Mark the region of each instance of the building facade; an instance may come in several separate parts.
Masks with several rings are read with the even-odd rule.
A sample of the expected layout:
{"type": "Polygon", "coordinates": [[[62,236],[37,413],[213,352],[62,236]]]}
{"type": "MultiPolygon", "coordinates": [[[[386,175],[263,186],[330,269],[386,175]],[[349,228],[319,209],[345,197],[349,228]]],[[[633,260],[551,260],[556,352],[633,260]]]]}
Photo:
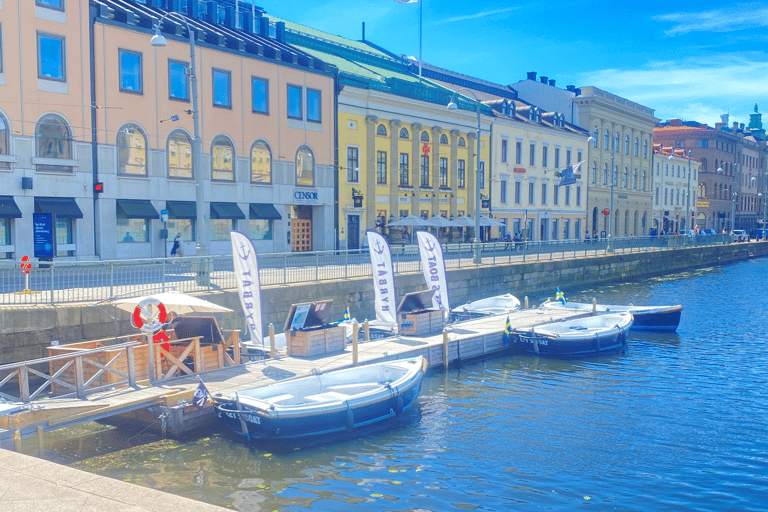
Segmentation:
{"type": "Polygon", "coordinates": [[[698,200],[698,179],[701,168],[701,163],[693,158],[688,150],[659,147],[654,146],[653,183],[654,227],[656,234],[667,234],[682,233],[695,228],[703,229],[707,228],[703,222],[699,223],[696,207],[698,200]]]}

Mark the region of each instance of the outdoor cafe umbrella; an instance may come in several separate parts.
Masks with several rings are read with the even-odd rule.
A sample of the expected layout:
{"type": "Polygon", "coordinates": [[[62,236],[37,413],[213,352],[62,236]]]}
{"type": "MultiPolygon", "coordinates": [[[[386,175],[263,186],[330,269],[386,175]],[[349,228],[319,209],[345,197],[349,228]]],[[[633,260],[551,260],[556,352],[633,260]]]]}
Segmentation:
{"type": "MultiPolygon", "coordinates": [[[[388,223],[388,227],[434,227],[434,225],[422,218],[413,214],[412,214],[396,221],[388,223]]],[[[411,243],[413,243],[413,230],[411,230],[411,243]]]]}
{"type": "Polygon", "coordinates": [[[456,222],[448,220],[441,216],[432,216],[428,221],[433,227],[437,227],[441,228],[448,227],[461,227],[462,225],[456,222]]]}
{"type": "Polygon", "coordinates": [[[161,302],[165,307],[167,311],[173,311],[178,314],[197,313],[209,313],[228,312],[233,310],[193,296],[178,292],[170,291],[136,297],[121,298],[112,301],[116,308],[131,313],[140,302],[148,298],[153,298],[161,302]]]}
{"type": "Polygon", "coordinates": [[[475,226],[474,220],[470,217],[465,215],[461,215],[453,219],[453,222],[457,223],[458,225],[462,227],[462,241],[464,238],[463,234],[466,234],[466,228],[475,226]]]}
{"type": "Polygon", "coordinates": [[[480,216],[480,226],[486,227],[495,226],[505,226],[505,224],[490,218],[491,217],[485,216],[480,216]]]}

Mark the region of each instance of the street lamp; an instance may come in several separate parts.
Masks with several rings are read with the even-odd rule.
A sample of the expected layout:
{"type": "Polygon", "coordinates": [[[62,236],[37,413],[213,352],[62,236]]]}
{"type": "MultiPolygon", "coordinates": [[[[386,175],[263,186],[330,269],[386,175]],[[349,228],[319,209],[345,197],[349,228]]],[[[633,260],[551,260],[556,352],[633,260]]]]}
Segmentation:
{"type": "Polygon", "coordinates": [[[155,26],[155,34],[151,39],[151,45],[155,47],[164,47],[168,45],[166,39],[161,33],[160,28],[166,17],[172,16],[182,20],[189,33],[190,59],[189,77],[191,82],[192,110],[194,135],[192,141],[192,170],[196,184],[196,220],[197,256],[207,255],[210,236],[209,226],[206,220],[207,214],[204,201],[204,177],[201,169],[202,161],[202,143],[199,126],[198,93],[198,86],[195,62],[195,41],[194,34],[185,16],[175,12],[166,12],[157,22],[155,26]]]}
{"type": "MultiPolygon", "coordinates": [[[[688,221],[690,218],[690,191],[691,169],[691,150],[687,150],[688,168],[688,179],[686,201],[686,206],[685,221],[683,227],[686,230],[693,228],[688,228],[688,221]]],[[[674,156],[674,153],[669,156],[668,160],[673,160],[674,156]]],[[[686,151],[684,150],[682,155],[686,155],[686,151]]]]}
{"type": "Polygon", "coordinates": [[[606,248],[606,252],[613,252],[611,245],[613,224],[616,217],[614,210],[614,190],[616,178],[616,175],[614,167],[615,145],[617,136],[611,136],[611,173],[610,196],[608,235],[606,248]]]}
{"type": "MultiPolygon", "coordinates": [[[[737,184],[736,181],[736,168],[737,164],[734,162],[733,167],[732,206],[731,227],[731,233],[735,227],[735,213],[736,199],[738,194],[736,191],[737,184]]],[[[722,174],[724,173],[722,167],[717,168],[717,173],[722,174]]]]}
{"type": "Polygon", "coordinates": [[[469,92],[474,98],[476,102],[477,123],[476,144],[476,159],[475,182],[475,238],[473,242],[475,245],[475,254],[474,261],[477,265],[481,263],[481,252],[479,244],[480,224],[480,206],[481,202],[480,189],[480,140],[481,124],[480,111],[481,103],[477,96],[471,89],[464,88],[453,92],[447,107],[448,110],[455,110],[459,108],[456,102],[457,94],[462,91],[469,92]]]}

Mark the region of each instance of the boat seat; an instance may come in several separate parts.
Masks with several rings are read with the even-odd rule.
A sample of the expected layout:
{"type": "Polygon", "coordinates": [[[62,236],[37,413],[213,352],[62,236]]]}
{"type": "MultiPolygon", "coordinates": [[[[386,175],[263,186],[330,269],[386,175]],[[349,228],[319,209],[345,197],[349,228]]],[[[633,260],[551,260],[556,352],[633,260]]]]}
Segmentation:
{"type": "Polygon", "coordinates": [[[346,400],[350,395],[333,391],[328,391],[326,392],[304,397],[308,400],[315,402],[330,402],[340,400],[346,400]]]}
{"type": "Polygon", "coordinates": [[[342,390],[355,388],[360,387],[378,387],[382,384],[375,382],[370,382],[368,383],[356,383],[352,384],[336,385],[328,386],[328,390],[342,390]]]}
{"type": "Polygon", "coordinates": [[[266,402],[270,403],[274,403],[283,401],[288,400],[292,398],[294,398],[294,396],[290,394],[284,394],[265,399],[266,402]]]}

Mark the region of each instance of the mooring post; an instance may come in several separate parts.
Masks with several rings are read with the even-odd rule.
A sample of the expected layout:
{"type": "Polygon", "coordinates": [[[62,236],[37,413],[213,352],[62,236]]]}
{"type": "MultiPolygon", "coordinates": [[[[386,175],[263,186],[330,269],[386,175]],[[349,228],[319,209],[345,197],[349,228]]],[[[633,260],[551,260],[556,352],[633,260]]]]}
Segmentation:
{"type": "Polygon", "coordinates": [[[356,320],[353,322],[352,345],[352,353],[353,365],[358,365],[358,345],[359,329],[360,327],[356,320]]]}
{"type": "Polygon", "coordinates": [[[14,440],[14,449],[16,452],[21,453],[21,434],[20,429],[15,429],[14,432],[13,436],[14,440]]]}
{"type": "Polygon", "coordinates": [[[38,425],[37,428],[38,450],[38,455],[40,458],[44,458],[45,453],[44,430],[42,425],[38,425]]]}
{"type": "Polygon", "coordinates": [[[525,296],[524,299],[524,309],[529,309],[529,300],[528,296],[525,296]]]}
{"type": "Polygon", "coordinates": [[[270,349],[270,358],[274,359],[276,354],[275,337],[275,331],[274,324],[270,322],[269,327],[270,349]]]}
{"type": "Polygon", "coordinates": [[[444,367],[447,371],[449,367],[448,342],[448,334],[446,329],[443,329],[442,335],[443,343],[444,367]]]}
{"type": "Polygon", "coordinates": [[[368,319],[367,318],[364,322],[364,341],[370,341],[370,328],[368,319]]]}
{"type": "Polygon", "coordinates": [[[595,314],[596,310],[596,300],[597,299],[593,298],[592,303],[592,313],[595,314]]]}

